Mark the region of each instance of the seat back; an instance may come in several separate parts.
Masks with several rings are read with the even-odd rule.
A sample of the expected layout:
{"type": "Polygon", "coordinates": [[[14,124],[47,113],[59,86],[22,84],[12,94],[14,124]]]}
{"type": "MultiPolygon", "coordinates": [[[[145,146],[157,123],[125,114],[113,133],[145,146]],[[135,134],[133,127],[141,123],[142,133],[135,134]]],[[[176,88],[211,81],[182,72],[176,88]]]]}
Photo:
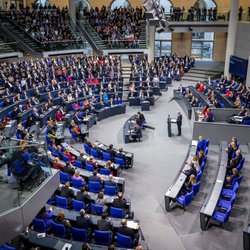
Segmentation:
{"type": "Polygon", "coordinates": [[[63,154],[63,159],[61,159],[65,162],[69,162],[70,160],[70,158],[64,155],[63,154]]]}
{"type": "Polygon", "coordinates": [[[236,193],[237,193],[239,187],[239,183],[237,182],[235,182],[233,186],[233,192],[236,193]]]}
{"type": "Polygon", "coordinates": [[[84,149],[86,154],[90,154],[90,147],[86,144],[84,144],[84,149]]]}
{"type": "Polygon", "coordinates": [[[60,160],[60,158],[59,154],[58,154],[54,152],[52,152],[52,154],[54,157],[58,157],[60,160]]]}
{"type": "Polygon", "coordinates": [[[115,196],[117,191],[116,188],[116,186],[111,186],[105,185],[104,188],[104,194],[107,195],[111,196],[115,196]]]}
{"type": "Polygon", "coordinates": [[[93,149],[92,150],[91,148],[90,153],[94,158],[99,158],[97,150],[93,149]]]}
{"type": "Polygon", "coordinates": [[[111,171],[112,170],[108,169],[101,168],[100,170],[100,174],[103,175],[110,175],[111,171]]]}
{"type": "Polygon", "coordinates": [[[103,152],[102,153],[104,162],[105,161],[107,161],[111,159],[111,157],[109,153],[103,152]]]}
{"type": "Polygon", "coordinates": [[[51,230],[54,236],[58,237],[65,238],[66,234],[65,226],[62,224],[55,223],[53,220],[51,223],[51,230]]]}
{"type": "Polygon", "coordinates": [[[45,221],[40,219],[34,218],[33,221],[33,226],[34,230],[41,233],[45,233],[46,231],[46,226],[45,221]]]}
{"type": "Polygon", "coordinates": [[[4,244],[1,248],[0,246],[0,250],[15,250],[17,249],[6,244],[4,244]]]}
{"type": "Polygon", "coordinates": [[[238,178],[234,178],[232,182],[232,185],[233,187],[236,182],[239,184],[240,184],[243,177],[244,176],[239,176],[238,178]]]}
{"type": "Polygon", "coordinates": [[[91,212],[91,214],[101,215],[103,211],[103,206],[99,205],[98,205],[91,203],[91,208],[90,206],[91,210],[90,208],[91,212]]]}
{"type": "Polygon", "coordinates": [[[61,171],[60,174],[60,183],[63,184],[64,184],[70,180],[69,175],[68,174],[61,171]]]}
{"type": "Polygon", "coordinates": [[[51,140],[49,136],[47,134],[46,137],[46,141],[47,145],[50,145],[51,140]]]}
{"type": "Polygon", "coordinates": [[[88,172],[89,171],[93,172],[94,171],[94,167],[91,165],[87,163],[85,168],[88,172]]]}
{"type": "Polygon", "coordinates": [[[58,207],[67,209],[68,207],[68,203],[67,198],[56,195],[55,197],[56,199],[56,206],[58,207]]]}
{"type": "Polygon", "coordinates": [[[97,193],[101,191],[101,183],[99,182],[95,182],[89,181],[89,191],[92,192],[97,193]]]}
{"type": "Polygon", "coordinates": [[[108,246],[109,245],[111,244],[111,233],[108,231],[103,231],[95,230],[94,232],[94,236],[95,244],[108,246]]]}
{"type": "Polygon", "coordinates": [[[123,167],[124,169],[125,165],[124,160],[121,158],[119,158],[115,157],[115,163],[120,165],[122,169],[123,167]]]}
{"type": "Polygon", "coordinates": [[[124,210],[121,208],[110,207],[110,217],[115,218],[124,218],[125,214],[124,215],[124,210]]]}
{"type": "Polygon", "coordinates": [[[198,182],[192,186],[193,196],[195,196],[199,191],[200,185],[200,181],[198,182]]]}
{"type": "Polygon", "coordinates": [[[239,163],[237,167],[236,168],[238,171],[239,172],[242,168],[244,164],[245,158],[242,158],[239,163]]]}
{"type": "Polygon", "coordinates": [[[116,234],[117,238],[117,247],[127,248],[131,248],[132,242],[131,237],[129,236],[123,235],[119,233],[116,234]]]}
{"type": "Polygon", "coordinates": [[[199,171],[197,175],[196,174],[196,179],[197,183],[201,181],[200,180],[202,175],[202,171],[199,171]]]}
{"type": "Polygon", "coordinates": [[[88,236],[87,230],[85,229],[80,229],[72,227],[71,230],[73,240],[78,241],[85,243],[86,243],[88,239],[87,235],[88,236]]]}
{"type": "Polygon", "coordinates": [[[79,201],[74,199],[72,199],[72,204],[73,210],[78,212],[82,209],[85,209],[85,203],[83,201],[79,201]]]}
{"type": "Polygon", "coordinates": [[[72,178],[72,182],[70,183],[72,183],[72,187],[76,188],[77,189],[81,189],[81,188],[83,185],[83,181],[80,179],[72,178]]]}
{"type": "Polygon", "coordinates": [[[73,165],[79,168],[82,168],[82,162],[75,160],[74,161],[73,165]]]}

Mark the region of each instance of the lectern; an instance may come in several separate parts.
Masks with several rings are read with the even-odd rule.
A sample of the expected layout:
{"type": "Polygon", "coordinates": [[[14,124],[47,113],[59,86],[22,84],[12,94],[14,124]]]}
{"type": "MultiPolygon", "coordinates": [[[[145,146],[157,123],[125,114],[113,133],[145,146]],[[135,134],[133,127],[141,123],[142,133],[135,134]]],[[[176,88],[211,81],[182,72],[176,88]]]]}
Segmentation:
{"type": "Polygon", "coordinates": [[[172,123],[176,123],[176,119],[172,118],[171,119],[169,114],[168,117],[167,121],[168,131],[168,137],[172,137],[172,133],[171,126],[172,123]]]}

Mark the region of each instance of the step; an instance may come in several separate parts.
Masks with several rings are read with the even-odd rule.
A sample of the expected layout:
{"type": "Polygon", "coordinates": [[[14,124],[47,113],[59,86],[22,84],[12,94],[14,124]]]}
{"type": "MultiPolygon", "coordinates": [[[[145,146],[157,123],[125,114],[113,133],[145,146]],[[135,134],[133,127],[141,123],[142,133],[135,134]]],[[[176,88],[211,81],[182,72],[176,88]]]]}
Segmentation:
{"type": "Polygon", "coordinates": [[[202,74],[197,74],[190,72],[191,73],[187,73],[185,76],[196,78],[205,79],[208,77],[202,74]]]}
{"type": "Polygon", "coordinates": [[[208,71],[216,74],[219,73],[221,73],[221,71],[211,69],[207,68],[209,69],[196,68],[194,69],[189,70],[192,71],[204,72],[208,72],[208,71]]]}

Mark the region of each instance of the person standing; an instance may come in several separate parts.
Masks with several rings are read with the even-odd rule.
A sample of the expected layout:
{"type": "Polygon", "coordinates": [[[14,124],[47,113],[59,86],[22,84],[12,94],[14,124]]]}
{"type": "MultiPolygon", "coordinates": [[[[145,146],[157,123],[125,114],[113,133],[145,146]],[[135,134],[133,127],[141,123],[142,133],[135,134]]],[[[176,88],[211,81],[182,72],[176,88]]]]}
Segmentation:
{"type": "Polygon", "coordinates": [[[178,111],[176,120],[178,132],[177,136],[181,136],[181,132],[182,120],[182,116],[180,112],[179,113],[178,111]]]}

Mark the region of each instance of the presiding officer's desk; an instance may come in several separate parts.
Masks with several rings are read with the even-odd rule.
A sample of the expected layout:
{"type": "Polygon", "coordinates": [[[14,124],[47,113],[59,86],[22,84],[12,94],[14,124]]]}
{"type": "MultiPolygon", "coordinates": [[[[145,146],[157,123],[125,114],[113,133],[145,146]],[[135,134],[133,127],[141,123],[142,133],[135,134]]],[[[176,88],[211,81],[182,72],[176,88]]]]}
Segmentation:
{"type": "Polygon", "coordinates": [[[228,155],[225,149],[227,146],[227,142],[225,141],[221,141],[220,144],[220,151],[218,169],[217,176],[213,186],[207,198],[200,211],[200,225],[202,230],[207,230],[211,218],[215,210],[218,201],[221,194],[221,190],[222,190],[226,174],[227,166],[228,155]]]}
{"type": "MultiPolygon", "coordinates": [[[[117,198],[117,196],[112,196],[104,195],[105,203],[105,204],[109,206],[110,205],[112,205],[115,198],[117,198]]],[[[126,201],[126,206],[129,210],[130,212],[131,206],[131,202],[130,195],[125,193],[124,192],[123,196],[126,201]]],[[[97,199],[98,195],[97,193],[88,192],[89,195],[91,200],[94,201],[97,199]]],[[[81,190],[71,187],[70,187],[74,192],[74,196],[78,195],[76,194],[81,190]]],[[[64,186],[63,184],[59,184],[59,186],[58,190],[60,191],[62,186],[64,186]]]]}
{"type": "Polygon", "coordinates": [[[149,101],[150,105],[150,106],[154,106],[154,97],[146,97],[142,100],[139,98],[141,97],[129,97],[129,106],[139,106],[141,105],[141,101],[145,101],[149,101]]]}
{"type": "Polygon", "coordinates": [[[190,145],[189,148],[187,155],[183,164],[179,172],[171,185],[165,194],[165,207],[166,211],[170,212],[172,207],[171,208],[172,203],[177,197],[185,182],[187,178],[186,174],[183,173],[182,170],[186,170],[189,169],[188,163],[192,160],[192,156],[195,155],[196,155],[197,148],[197,144],[198,142],[193,140],[190,145]]]}
{"type": "MultiPolygon", "coordinates": [[[[83,243],[81,242],[69,240],[57,237],[50,235],[46,235],[46,237],[42,238],[38,238],[37,235],[40,234],[34,231],[30,231],[29,234],[28,240],[30,244],[40,247],[41,249],[52,250],[65,250],[70,248],[70,250],[82,250],[82,247],[83,243]]],[[[97,245],[95,244],[89,244],[93,250],[108,250],[108,246],[97,245]]],[[[123,248],[118,248],[116,247],[117,250],[131,250],[133,249],[123,248]]]]}
{"type": "MultiPolygon", "coordinates": [[[[65,218],[73,222],[76,222],[76,216],[79,216],[79,213],[75,211],[61,208],[52,205],[48,205],[47,203],[46,207],[47,211],[51,206],[53,210],[53,216],[55,217],[57,216],[59,212],[63,211],[65,215],[65,218]]],[[[139,228],[139,222],[137,219],[136,221],[132,220],[127,220],[127,226],[132,229],[134,230],[138,230],[139,228]]],[[[122,219],[120,218],[110,218],[113,226],[113,228],[117,228],[121,226],[121,223],[122,219]]],[[[96,226],[97,226],[97,221],[102,218],[101,217],[101,216],[96,215],[88,214],[90,218],[93,225],[96,226]]]]}
{"type": "Polygon", "coordinates": [[[187,116],[189,120],[190,119],[192,118],[192,106],[181,92],[177,90],[173,90],[173,94],[174,98],[181,107],[187,116]]]}
{"type": "Polygon", "coordinates": [[[125,143],[129,143],[130,138],[132,133],[132,125],[135,124],[137,116],[138,115],[134,115],[127,120],[126,121],[123,127],[123,133],[124,141],[125,143]]]}
{"type": "Polygon", "coordinates": [[[114,105],[111,107],[106,107],[99,110],[94,111],[97,113],[98,121],[111,117],[117,115],[122,114],[126,112],[126,106],[125,104],[122,104],[118,105],[114,105]]]}
{"type": "MultiPolygon", "coordinates": [[[[132,167],[133,165],[134,158],[134,154],[126,151],[123,151],[124,155],[125,153],[126,161],[126,167],[132,167]]],[[[108,146],[103,144],[99,142],[98,143],[98,148],[105,152],[107,152],[108,148],[109,148],[108,146]]],[[[114,148],[112,149],[118,153],[119,151],[120,150],[114,148]]]]}
{"type": "MultiPolygon", "coordinates": [[[[62,147],[66,149],[69,149],[71,154],[76,157],[76,159],[77,161],[77,157],[81,156],[80,155],[79,151],[78,151],[74,148],[72,147],[68,144],[64,142],[60,144],[62,145],[62,147]]],[[[118,164],[113,163],[113,166],[116,177],[117,175],[118,177],[121,171],[120,165],[118,164]]],[[[103,167],[105,166],[106,162],[106,161],[99,159],[95,159],[96,163],[97,161],[98,166],[103,167]]],[[[85,154],[86,157],[85,158],[89,157],[85,154]]]]}

